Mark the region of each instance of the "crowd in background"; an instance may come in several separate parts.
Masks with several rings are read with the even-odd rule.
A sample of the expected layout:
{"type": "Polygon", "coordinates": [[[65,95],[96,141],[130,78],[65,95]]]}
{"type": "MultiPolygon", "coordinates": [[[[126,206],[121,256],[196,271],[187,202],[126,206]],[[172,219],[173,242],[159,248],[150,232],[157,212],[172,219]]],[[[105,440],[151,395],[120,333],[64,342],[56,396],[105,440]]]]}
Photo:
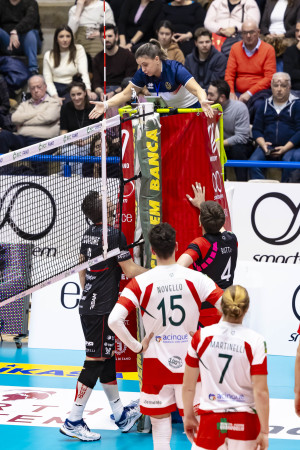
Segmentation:
{"type": "MultiPolygon", "coordinates": [[[[224,123],[225,149],[229,159],[275,160],[300,161],[300,121],[298,117],[300,90],[300,2],[296,0],[175,0],[171,2],[163,0],[109,0],[106,6],[107,98],[111,98],[125,88],[138,68],[134,55],[137,49],[152,38],[156,38],[167,52],[168,58],[182,63],[207,93],[209,100],[221,103],[224,111],[224,123]]],[[[42,31],[37,0],[0,0],[0,127],[6,131],[6,136],[0,138],[1,151],[14,150],[24,143],[24,138],[16,139],[10,135],[22,135],[20,131],[35,139],[41,139],[43,134],[34,132],[35,126],[42,127],[48,125],[46,118],[33,125],[33,117],[25,117],[23,123],[17,122],[19,94],[28,79],[36,81],[28,86],[31,99],[25,98],[36,110],[50,97],[55,103],[58,112],[51,127],[55,137],[59,123],[61,134],[83,127],[93,122],[89,117],[90,108],[89,100],[104,100],[103,2],[98,0],[77,0],[70,10],[64,24],[59,24],[54,34],[52,49],[44,52],[42,67],[38,63],[38,55],[42,50],[42,31]],[[47,92],[36,100],[32,100],[32,85],[40,84],[46,87],[47,92]],[[16,111],[10,116],[10,98],[16,98],[16,111]],[[26,65],[15,56],[26,55],[26,65]],[[32,77],[43,75],[39,83],[32,77]]],[[[259,169],[235,169],[236,180],[246,181],[250,178],[265,178],[265,173],[259,169]]],[[[299,181],[296,171],[285,171],[282,175],[282,181],[299,181]]]]}

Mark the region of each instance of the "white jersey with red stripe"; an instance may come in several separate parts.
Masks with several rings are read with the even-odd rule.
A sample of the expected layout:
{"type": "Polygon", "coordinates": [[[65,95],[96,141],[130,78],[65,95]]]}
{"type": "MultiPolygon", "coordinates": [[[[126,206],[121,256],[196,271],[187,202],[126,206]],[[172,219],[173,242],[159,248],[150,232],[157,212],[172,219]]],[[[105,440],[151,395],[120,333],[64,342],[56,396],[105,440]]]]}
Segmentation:
{"type": "Polygon", "coordinates": [[[267,354],[266,343],[264,337],[254,331],[245,327],[241,324],[234,324],[221,320],[219,323],[197,331],[188,349],[186,364],[192,367],[199,367],[202,384],[200,400],[200,411],[226,412],[239,411],[254,412],[255,407],[251,375],[267,375],[267,354]]]}
{"type": "Polygon", "coordinates": [[[138,276],[130,281],[121,294],[118,302],[130,312],[140,306],[144,326],[147,336],[153,331],[154,335],[147,350],[144,354],[143,369],[143,383],[160,385],[167,384],[182,384],[187,349],[191,338],[189,333],[197,330],[201,306],[201,302],[207,301],[214,305],[218,302],[223,292],[211,279],[204,275],[176,264],[170,265],[160,265],[153,269],[138,276]]]}

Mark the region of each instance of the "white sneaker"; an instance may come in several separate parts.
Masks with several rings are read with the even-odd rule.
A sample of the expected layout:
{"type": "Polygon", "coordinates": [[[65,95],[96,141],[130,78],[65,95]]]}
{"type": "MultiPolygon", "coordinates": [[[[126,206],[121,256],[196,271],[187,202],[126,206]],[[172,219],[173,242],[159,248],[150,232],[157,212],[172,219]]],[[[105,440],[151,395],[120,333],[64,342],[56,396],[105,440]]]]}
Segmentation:
{"type": "Polygon", "coordinates": [[[101,435],[98,433],[91,432],[84,420],[82,419],[78,421],[72,422],[67,419],[66,419],[64,423],[60,429],[60,432],[65,435],[84,441],[95,441],[101,439],[101,435]]]}
{"type": "Polygon", "coordinates": [[[138,401],[136,402],[132,402],[129,406],[125,407],[119,420],[120,421],[115,421],[116,424],[123,433],[128,432],[134,425],[141,416],[142,414],[139,407],[139,403],[138,401]]]}

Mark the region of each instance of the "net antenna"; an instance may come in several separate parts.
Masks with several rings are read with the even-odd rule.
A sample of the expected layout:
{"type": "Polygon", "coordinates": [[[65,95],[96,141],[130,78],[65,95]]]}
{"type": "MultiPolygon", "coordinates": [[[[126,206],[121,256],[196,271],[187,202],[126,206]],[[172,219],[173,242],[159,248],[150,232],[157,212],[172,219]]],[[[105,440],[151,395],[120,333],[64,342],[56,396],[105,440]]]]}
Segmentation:
{"type": "MultiPolygon", "coordinates": [[[[107,257],[108,248],[107,227],[108,223],[107,218],[107,184],[106,161],[106,109],[104,112],[104,119],[102,123],[103,125],[101,130],[102,158],[101,164],[102,168],[102,187],[101,191],[102,197],[102,220],[103,232],[102,236],[103,246],[103,256],[105,260],[107,257]]],[[[103,3],[104,20],[103,21],[104,37],[103,41],[104,45],[104,68],[103,66],[104,74],[104,101],[106,101],[106,1],[104,0],[103,3]]]]}

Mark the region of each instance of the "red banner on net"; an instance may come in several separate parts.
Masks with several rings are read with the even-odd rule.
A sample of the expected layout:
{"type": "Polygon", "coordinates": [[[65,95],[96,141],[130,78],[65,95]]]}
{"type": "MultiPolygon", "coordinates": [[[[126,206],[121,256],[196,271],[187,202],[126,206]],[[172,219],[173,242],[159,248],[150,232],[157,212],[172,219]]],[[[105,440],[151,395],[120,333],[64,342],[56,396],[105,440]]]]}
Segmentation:
{"type": "Polygon", "coordinates": [[[231,225],[228,207],[222,176],[222,170],[215,140],[215,130],[221,114],[216,111],[213,119],[207,119],[202,112],[199,116],[194,113],[161,117],[162,182],[163,212],[163,221],[171,224],[176,229],[178,246],[177,258],[184,252],[191,241],[202,234],[199,224],[199,210],[191,205],[185,194],[194,196],[191,185],[199,181],[206,190],[206,200],[213,200],[219,202],[225,211],[226,217],[225,229],[231,230],[231,225]]]}
{"type": "MultiPolygon", "coordinates": [[[[128,244],[134,242],[135,222],[135,185],[133,181],[125,184],[124,190],[122,214],[122,230],[126,237],[128,244]]],[[[134,177],[134,143],[132,125],[131,121],[128,121],[122,124],[122,158],[123,176],[125,180],[134,177]]],[[[136,355],[130,350],[116,337],[116,368],[117,372],[136,372],[137,368],[136,355]]],[[[126,321],[126,325],[133,336],[136,337],[137,332],[136,311],[130,314],[126,321]]],[[[120,293],[124,288],[129,280],[123,273],[120,285],[120,293]]]]}

